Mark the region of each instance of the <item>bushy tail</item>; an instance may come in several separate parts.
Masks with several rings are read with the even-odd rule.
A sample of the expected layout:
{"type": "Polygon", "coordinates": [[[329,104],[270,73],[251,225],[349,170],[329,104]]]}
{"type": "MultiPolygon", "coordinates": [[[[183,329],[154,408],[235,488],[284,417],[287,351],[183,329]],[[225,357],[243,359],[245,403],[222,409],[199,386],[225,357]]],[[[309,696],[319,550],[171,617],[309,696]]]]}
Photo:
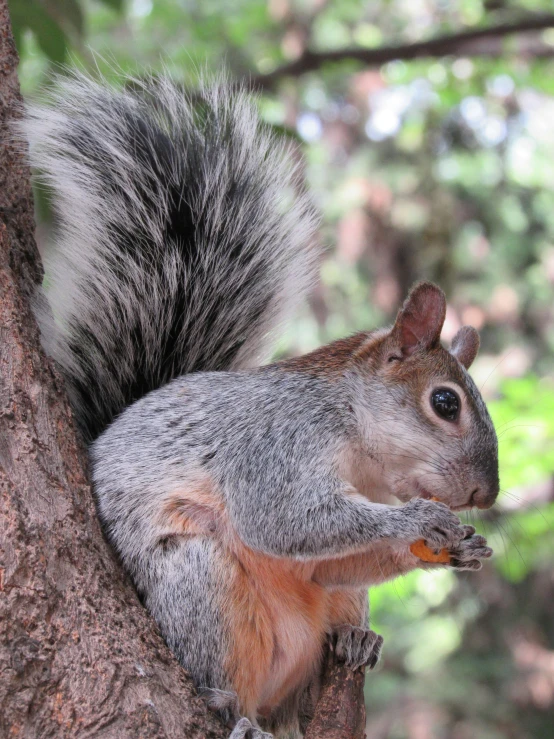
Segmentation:
{"type": "Polygon", "coordinates": [[[305,294],[314,273],[317,251],[312,243],[316,218],[309,198],[300,191],[296,169],[287,148],[259,120],[256,109],[246,93],[221,83],[203,88],[190,100],[168,79],[136,83],[120,92],[81,76],[57,79],[47,104],[29,108],[24,126],[30,144],[31,162],[52,192],[58,226],[51,253],[47,254],[45,288],[37,309],[46,350],[56,359],[65,374],[77,420],[88,440],[93,439],[130,403],[181,374],[199,371],[239,369],[259,361],[268,349],[269,334],[288,317],[305,294]]]}

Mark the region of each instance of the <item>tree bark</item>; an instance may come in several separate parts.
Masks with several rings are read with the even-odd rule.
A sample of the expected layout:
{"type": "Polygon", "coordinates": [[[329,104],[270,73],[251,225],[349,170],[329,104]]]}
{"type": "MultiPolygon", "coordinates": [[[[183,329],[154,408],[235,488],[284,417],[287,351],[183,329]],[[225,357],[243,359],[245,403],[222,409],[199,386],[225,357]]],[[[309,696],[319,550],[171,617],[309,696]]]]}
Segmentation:
{"type": "Polygon", "coordinates": [[[16,73],[17,59],[5,0],[0,0],[0,383],[0,546],[0,736],[22,738],[71,737],[221,739],[229,734],[196,696],[189,678],[168,650],[104,541],[96,517],[86,469],[86,455],[78,443],[61,378],[40,349],[37,329],[29,305],[29,295],[43,276],[35,244],[30,176],[22,151],[15,146],[9,124],[17,117],[21,101],[16,73]]]}
{"type": "MultiPolygon", "coordinates": [[[[229,733],[197,696],[190,678],[169,651],[104,539],[97,520],[87,473],[86,452],[78,440],[61,377],[40,348],[38,331],[30,307],[31,294],[42,279],[42,269],[34,238],[34,223],[30,176],[22,145],[15,145],[12,124],[20,116],[21,101],[17,76],[17,56],[11,32],[6,0],[0,0],[0,496],[0,736],[21,739],[73,738],[118,739],[225,739],[229,733]]],[[[364,729],[348,729],[337,735],[332,702],[358,702],[358,711],[363,711],[363,676],[350,680],[344,667],[329,667],[325,681],[332,680],[330,691],[324,685],[325,711],[320,711],[313,722],[312,739],[361,739],[364,729]]]]}
{"type": "Polygon", "coordinates": [[[360,669],[353,671],[337,661],[334,652],[327,647],[323,670],[321,691],[314,716],[305,733],[305,739],[364,739],[365,733],[366,715],[364,701],[364,685],[365,669],[360,669]]]}

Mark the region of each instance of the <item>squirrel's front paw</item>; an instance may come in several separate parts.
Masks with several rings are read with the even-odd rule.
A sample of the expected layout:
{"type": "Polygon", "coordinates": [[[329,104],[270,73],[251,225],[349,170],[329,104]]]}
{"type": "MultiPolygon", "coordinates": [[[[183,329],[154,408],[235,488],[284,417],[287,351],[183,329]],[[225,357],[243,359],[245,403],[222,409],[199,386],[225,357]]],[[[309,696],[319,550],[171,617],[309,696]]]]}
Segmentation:
{"type": "Polygon", "coordinates": [[[345,662],[347,666],[354,670],[362,666],[367,665],[369,669],[373,669],[378,661],[384,638],[370,629],[346,624],[337,628],[334,634],[335,652],[338,659],[345,662]]]}
{"type": "Polygon", "coordinates": [[[464,539],[454,548],[449,550],[450,560],[450,566],[458,570],[481,570],[482,564],[479,560],[488,558],[492,556],[493,550],[487,546],[486,540],[483,536],[475,534],[475,528],[472,526],[465,526],[466,534],[464,539]]]}
{"type": "Polygon", "coordinates": [[[430,549],[441,549],[445,548],[451,550],[457,548],[466,535],[466,527],[462,525],[457,515],[450,510],[445,504],[429,500],[416,498],[411,500],[401,509],[405,517],[406,523],[406,535],[413,536],[413,540],[423,539],[430,549]]]}

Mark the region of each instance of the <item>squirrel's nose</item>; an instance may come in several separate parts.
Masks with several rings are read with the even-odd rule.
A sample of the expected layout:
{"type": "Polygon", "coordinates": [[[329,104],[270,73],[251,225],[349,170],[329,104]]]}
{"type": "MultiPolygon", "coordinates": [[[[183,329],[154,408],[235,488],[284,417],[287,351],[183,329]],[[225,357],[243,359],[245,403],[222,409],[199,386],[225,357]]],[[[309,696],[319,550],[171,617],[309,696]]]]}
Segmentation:
{"type": "Polygon", "coordinates": [[[482,486],[475,488],[470,497],[470,504],[480,509],[489,509],[494,503],[498,493],[498,487],[488,488],[482,486]]]}

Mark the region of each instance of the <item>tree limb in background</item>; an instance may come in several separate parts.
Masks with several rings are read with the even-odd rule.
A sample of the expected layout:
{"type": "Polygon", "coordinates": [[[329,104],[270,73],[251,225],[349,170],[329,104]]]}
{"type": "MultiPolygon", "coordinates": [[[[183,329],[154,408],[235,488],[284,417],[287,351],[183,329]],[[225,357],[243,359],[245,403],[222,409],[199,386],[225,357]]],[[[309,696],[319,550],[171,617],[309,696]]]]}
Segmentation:
{"type": "MultiPolygon", "coordinates": [[[[547,29],[554,27],[554,14],[535,14],[517,21],[445,35],[423,41],[371,49],[354,47],[324,52],[314,52],[306,49],[298,59],[282,66],[269,73],[255,76],[250,79],[250,85],[254,88],[270,90],[284,77],[296,77],[319,69],[326,64],[344,61],[357,61],[366,66],[373,67],[397,60],[411,60],[423,58],[438,58],[450,55],[479,56],[501,56],[504,51],[502,44],[494,43],[493,48],[487,42],[502,40],[508,36],[547,29]]],[[[544,55],[546,51],[542,45],[537,50],[539,54],[544,55]]]]}
{"type": "MultiPolygon", "coordinates": [[[[17,70],[18,59],[12,37],[6,0],[0,0],[0,497],[0,706],[0,735],[32,739],[39,737],[98,737],[112,739],[225,739],[229,733],[196,695],[190,679],[167,648],[101,535],[86,470],[86,452],[78,442],[61,377],[40,348],[38,332],[28,300],[43,274],[34,239],[33,206],[29,171],[22,152],[14,144],[10,127],[21,106],[17,70]]],[[[363,717],[363,673],[354,675],[342,666],[328,666],[324,678],[323,692],[310,735],[314,739],[360,739],[364,730],[352,722],[352,715],[363,717]],[[328,714],[337,713],[330,724],[328,714]]]]}

